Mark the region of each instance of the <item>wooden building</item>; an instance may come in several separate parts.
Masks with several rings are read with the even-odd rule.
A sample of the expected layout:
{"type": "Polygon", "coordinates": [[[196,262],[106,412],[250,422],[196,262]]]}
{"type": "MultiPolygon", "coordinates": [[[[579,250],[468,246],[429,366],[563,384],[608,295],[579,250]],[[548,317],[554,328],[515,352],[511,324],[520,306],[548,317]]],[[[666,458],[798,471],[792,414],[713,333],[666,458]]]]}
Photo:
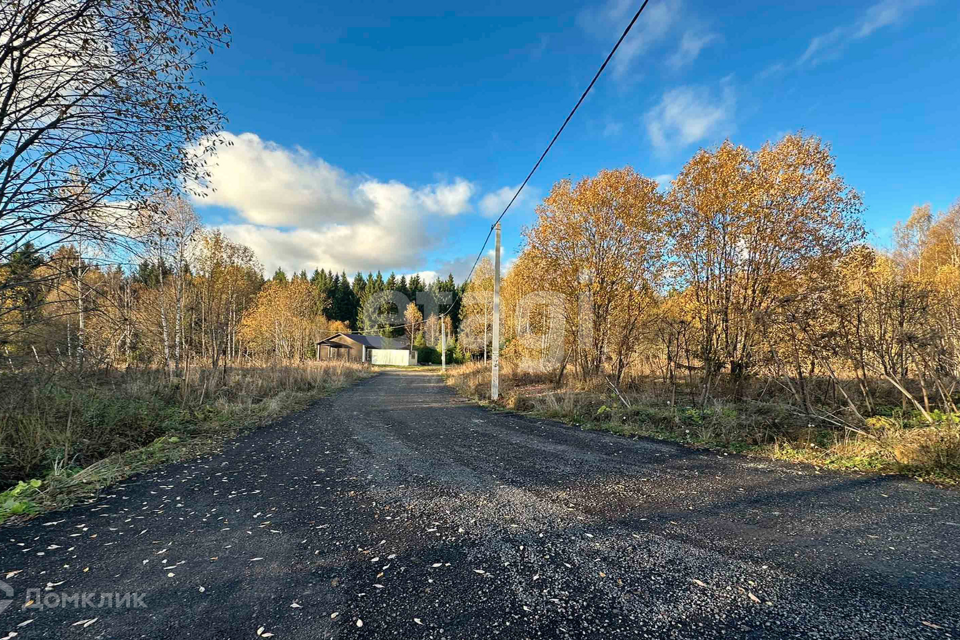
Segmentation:
{"type": "Polygon", "coordinates": [[[338,333],[316,343],[316,356],[318,360],[344,360],[356,362],[371,362],[372,351],[379,349],[405,349],[409,346],[405,338],[385,338],[380,336],[349,333],[338,333]]]}

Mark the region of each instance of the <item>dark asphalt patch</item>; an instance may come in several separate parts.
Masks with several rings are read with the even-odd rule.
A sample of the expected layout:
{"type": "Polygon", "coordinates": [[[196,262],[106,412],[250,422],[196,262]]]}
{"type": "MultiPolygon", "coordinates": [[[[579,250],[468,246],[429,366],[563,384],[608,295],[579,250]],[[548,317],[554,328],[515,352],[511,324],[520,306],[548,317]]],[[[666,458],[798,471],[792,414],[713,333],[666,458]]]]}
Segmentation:
{"type": "Polygon", "coordinates": [[[219,455],[162,468],[121,483],[96,501],[0,530],[0,578],[15,588],[14,603],[0,614],[0,637],[31,638],[643,638],[755,637],[852,638],[958,637],[960,625],[960,506],[957,494],[897,478],[821,473],[807,467],[701,452],[653,441],[629,440],[508,414],[492,413],[456,398],[436,375],[391,370],[288,418],[233,442],[219,455]],[[98,605],[105,594],[142,594],[143,607],[72,606],[75,594],[91,594],[98,605]],[[28,589],[39,589],[41,600],[61,606],[22,610],[28,589]]]}

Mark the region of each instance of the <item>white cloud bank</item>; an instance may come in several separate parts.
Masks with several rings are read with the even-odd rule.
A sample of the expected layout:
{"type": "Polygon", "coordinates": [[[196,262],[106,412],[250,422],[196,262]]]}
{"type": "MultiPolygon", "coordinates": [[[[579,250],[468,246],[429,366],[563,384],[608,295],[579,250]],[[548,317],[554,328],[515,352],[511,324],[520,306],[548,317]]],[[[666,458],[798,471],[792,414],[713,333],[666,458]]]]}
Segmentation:
{"type": "Polygon", "coordinates": [[[239,222],[222,225],[225,234],[255,250],[269,275],[279,266],[288,270],[321,267],[352,272],[383,269],[414,270],[422,263],[425,252],[435,246],[437,238],[428,230],[434,218],[459,215],[472,210],[471,199],[476,192],[475,184],[461,178],[415,188],[396,181],[383,182],[363,176],[354,176],[299,147],[289,148],[264,140],[252,133],[234,134],[224,131],[223,136],[231,145],[222,147],[210,164],[212,192],[205,198],[194,200],[198,206],[215,205],[230,209],[240,218],[239,222]]]}

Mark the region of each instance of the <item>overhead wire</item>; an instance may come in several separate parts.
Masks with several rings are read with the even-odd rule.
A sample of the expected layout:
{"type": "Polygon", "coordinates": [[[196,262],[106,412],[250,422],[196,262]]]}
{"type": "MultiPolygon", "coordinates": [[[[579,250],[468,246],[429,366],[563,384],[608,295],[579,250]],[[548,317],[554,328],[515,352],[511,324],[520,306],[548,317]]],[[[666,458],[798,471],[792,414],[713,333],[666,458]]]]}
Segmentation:
{"type": "MultiPolygon", "coordinates": [[[[481,259],[492,234],[497,226],[513,204],[536,171],[573,116],[581,105],[628,34],[648,4],[649,0],[644,1],[629,23],[581,96],[535,164],[496,220],[491,226],[474,263],[464,282],[468,283],[481,259]]],[[[454,301],[449,304],[447,310],[440,314],[441,319],[448,314],[459,296],[459,290],[454,289],[454,301]]]]}

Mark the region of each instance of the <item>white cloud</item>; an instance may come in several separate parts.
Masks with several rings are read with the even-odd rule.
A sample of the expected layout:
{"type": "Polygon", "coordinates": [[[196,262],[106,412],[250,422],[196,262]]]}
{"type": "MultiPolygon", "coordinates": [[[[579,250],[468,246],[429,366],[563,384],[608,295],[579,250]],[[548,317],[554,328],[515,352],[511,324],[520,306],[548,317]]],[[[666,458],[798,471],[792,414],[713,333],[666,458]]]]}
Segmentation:
{"type": "Polygon", "coordinates": [[[684,33],[679,46],[675,53],[670,56],[667,61],[668,66],[677,70],[692,63],[699,55],[704,48],[713,43],[719,41],[720,37],[718,34],[689,30],[684,33]]]}
{"type": "Polygon", "coordinates": [[[619,136],[622,132],[623,128],[623,124],[615,121],[611,121],[606,124],[603,131],[603,137],[614,137],[619,136]]]}
{"type": "Polygon", "coordinates": [[[668,187],[674,176],[671,174],[660,174],[653,178],[657,183],[660,188],[664,188],[668,187]]]}
{"type": "Polygon", "coordinates": [[[396,181],[382,182],[368,177],[351,175],[299,147],[290,149],[248,133],[239,135],[224,133],[224,137],[233,144],[221,148],[211,167],[211,184],[216,190],[206,198],[194,200],[198,206],[217,205],[231,209],[242,221],[221,227],[228,236],[254,249],[269,274],[280,265],[287,270],[320,267],[346,272],[416,268],[436,240],[431,219],[457,215],[471,210],[471,199],[476,190],[472,183],[462,178],[415,188],[396,181]]]}
{"type": "Polygon", "coordinates": [[[797,61],[797,66],[815,66],[823,62],[838,58],[851,41],[864,38],[885,27],[901,23],[912,11],[928,3],[930,0],[882,0],[865,10],[852,26],[839,26],[828,32],[812,38],[807,48],[797,61]]]}
{"type": "Polygon", "coordinates": [[[838,27],[829,32],[813,38],[805,51],[797,61],[798,66],[807,65],[816,66],[822,62],[838,57],[842,51],[844,45],[845,29],[838,27]]]}
{"type": "Polygon", "coordinates": [[[407,279],[408,281],[414,276],[418,275],[423,283],[428,285],[438,279],[439,275],[437,271],[429,270],[424,270],[411,274],[407,274],[407,279]]]}
{"type": "Polygon", "coordinates": [[[646,129],[652,143],[661,154],[667,154],[693,143],[719,135],[730,133],[732,129],[736,100],[735,92],[730,82],[726,80],[721,83],[718,96],[705,86],[682,86],[666,92],[657,106],[648,112],[645,117],[646,129]]]}
{"type": "MultiPolygon", "coordinates": [[[[487,217],[495,217],[499,216],[517,191],[519,185],[514,186],[506,186],[492,192],[485,194],[479,203],[480,212],[487,217]]],[[[512,207],[517,207],[536,199],[539,194],[538,190],[528,185],[524,189],[517,198],[512,207]]]]}
{"type": "Polygon", "coordinates": [[[866,10],[858,24],[856,32],[856,37],[860,38],[868,36],[880,28],[899,23],[907,14],[925,4],[927,0],[883,0],[866,10]]]}
{"type": "Polygon", "coordinates": [[[770,65],[756,75],[756,79],[761,81],[780,74],[786,71],[787,69],[786,65],[778,62],[770,65]]]}
{"type": "MultiPolygon", "coordinates": [[[[613,75],[618,78],[625,77],[635,61],[645,52],[663,40],[678,21],[681,5],[680,0],[665,0],[649,4],[618,50],[611,63],[613,75]]],[[[578,16],[578,22],[584,30],[599,39],[609,40],[611,45],[626,26],[636,9],[636,3],[632,0],[609,0],[602,7],[583,10],[578,16]]]]}
{"type": "Polygon", "coordinates": [[[444,215],[457,215],[470,210],[470,199],[475,192],[475,185],[461,178],[457,178],[453,184],[445,184],[433,185],[420,190],[416,195],[417,199],[429,212],[444,215]]]}
{"type": "Polygon", "coordinates": [[[214,189],[200,203],[233,208],[245,219],[256,224],[286,226],[322,222],[345,221],[370,218],[373,206],[357,192],[358,180],[301,148],[288,149],[250,133],[236,135],[223,131],[222,136],[229,146],[221,147],[216,157],[209,161],[210,181],[214,189]]]}

